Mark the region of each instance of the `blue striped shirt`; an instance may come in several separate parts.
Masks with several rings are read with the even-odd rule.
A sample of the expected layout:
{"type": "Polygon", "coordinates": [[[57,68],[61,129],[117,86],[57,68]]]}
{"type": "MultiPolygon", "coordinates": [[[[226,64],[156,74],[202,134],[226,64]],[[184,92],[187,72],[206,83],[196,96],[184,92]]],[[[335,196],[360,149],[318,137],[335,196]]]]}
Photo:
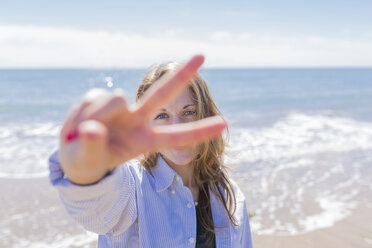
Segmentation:
{"type": "MultiPolygon", "coordinates": [[[[49,159],[50,179],[53,186],[57,188],[62,202],[70,215],[86,229],[98,234],[98,247],[125,247],[134,248],[139,247],[150,248],[186,248],[195,247],[197,231],[196,211],[191,191],[184,185],[180,176],[160,157],[156,166],[151,169],[153,175],[136,160],[126,162],[118,167],[108,176],[104,178],[96,184],[87,186],[80,186],[71,183],[64,174],[58,161],[58,151],[51,155],[49,159]]],[[[248,248],[252,247],[251,235],[248,215],[244,196],[235,182],[231,179],[237,200],[236,211],[234,215],[240,226],[234,226],[230,224],[227,213],[218,197],[210,190],[210,195],[212,215],[215,226],[227,226],[216,233],[216,247],[248,248]]]]}

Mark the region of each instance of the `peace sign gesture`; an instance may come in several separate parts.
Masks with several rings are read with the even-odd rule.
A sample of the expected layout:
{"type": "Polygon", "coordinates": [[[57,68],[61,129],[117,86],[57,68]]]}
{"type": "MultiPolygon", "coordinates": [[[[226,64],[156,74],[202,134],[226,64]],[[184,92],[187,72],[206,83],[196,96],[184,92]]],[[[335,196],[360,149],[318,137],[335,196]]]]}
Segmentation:
{"type": "Polygon", "coordinates": [[[152,152],[177,146],[187,146],[207,140],[221,133],[227,125],[223,119],[217,116],[207,118],[193,122],[151,128],[149,119],[151,114],[177,97],[182,91],[186,89],[204,60],[204,56],[196,55],[181,68],[171,75],[164,75],[146,91],[137,104],[129,106],[123,95],[118,92],[110,92],[103,90],[93,89],[86,94],[82,102],[72,109],[67,117],[61,132],[60,141],[59,160],[64,171],[72,182],[83,184],[88,184],[99,180],[110,170],[131,159],[141,154],[152,152]]]}

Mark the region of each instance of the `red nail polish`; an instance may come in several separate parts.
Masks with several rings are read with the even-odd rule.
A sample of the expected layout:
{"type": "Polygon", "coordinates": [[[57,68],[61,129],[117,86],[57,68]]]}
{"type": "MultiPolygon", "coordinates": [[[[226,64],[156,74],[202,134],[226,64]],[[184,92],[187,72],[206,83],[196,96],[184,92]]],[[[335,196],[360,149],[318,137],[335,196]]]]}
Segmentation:
{"type": "Polygon", "coordinates": [[[68,133],[66,137],[66,141],[69,142],[77,138],[78,138],[78,130],[76,129],[68,133]]]}

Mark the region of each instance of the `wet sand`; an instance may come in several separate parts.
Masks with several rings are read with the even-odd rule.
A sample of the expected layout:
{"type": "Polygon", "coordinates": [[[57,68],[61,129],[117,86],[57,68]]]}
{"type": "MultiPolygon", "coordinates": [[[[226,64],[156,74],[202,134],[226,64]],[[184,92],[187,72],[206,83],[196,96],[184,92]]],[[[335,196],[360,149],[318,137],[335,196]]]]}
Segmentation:
{"type": "Polygon", "coordinates": [[[68,216],[59,200],[58,193],[50,184],[47,178],[27,179],[2,179],[0,181],[0,194],[1,198],[0,211],[0,247],[15,247],[19,248],[24,247],[51,247],[55,248],[64,247],[96,247],[97,236],[93,234],[89,234],[68,216]]]}
{"type": "Polygon", "coordinates": [[[312,247],[337,247],[339,248],[372,247],[372,207],[357,207],[353,213],[353,214],[338,222],[333,226],[329,228],[320,229],[306,234],[291,236],[253,235],[254,247],[269,247],[274,248],[278,247],[295,248],[299,247],[303,248],[312,247]]]}
{"type": "MultiPolygon", "coordinates": [[[[97,241],[97,236],[87,232],[76,223],[68,216],[59,200],[57,192],[49,183],[48,178],[26,179],[8,179],[0,178],[0,197],[1,201],[0,208],[0,247],[51,247],[55,248],[62,247],[96,247],[97,241]]],[[[328,247],[348,248],[355,247],[372,247],[372,204],[365,203],[359,205],[352,214],[329,228],[320,229],[306,234],[291,236],[261,235],[257,235],[253,232],[253,243],[255,248],[266,247],[284,247],[288,248],[295,247],[328,247]]]]}

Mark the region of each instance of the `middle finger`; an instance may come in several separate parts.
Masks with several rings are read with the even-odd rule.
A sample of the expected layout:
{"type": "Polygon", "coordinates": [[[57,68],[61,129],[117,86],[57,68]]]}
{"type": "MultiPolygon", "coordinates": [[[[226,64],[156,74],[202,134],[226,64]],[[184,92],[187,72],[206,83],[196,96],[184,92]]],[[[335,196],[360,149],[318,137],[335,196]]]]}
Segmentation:
{"type": "Polygon", "coordinates": [[[198,121],[180,124],[164,126],[154,127],[153,130],[154,146],[154,150],[156,150],[178,146],[182,146],[191,145],[206,141],[220,134],[227,126],[226,121],[219,116],[212,116],[198,121]]]}

